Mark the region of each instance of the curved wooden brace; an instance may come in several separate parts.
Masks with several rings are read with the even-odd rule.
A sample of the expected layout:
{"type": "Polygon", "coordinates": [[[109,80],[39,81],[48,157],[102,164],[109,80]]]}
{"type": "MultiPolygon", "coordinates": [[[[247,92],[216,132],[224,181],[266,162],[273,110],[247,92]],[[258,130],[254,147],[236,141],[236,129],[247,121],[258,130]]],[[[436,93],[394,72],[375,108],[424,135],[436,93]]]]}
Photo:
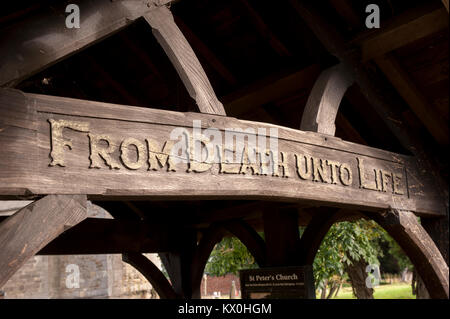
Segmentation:
{"type": "Polygon", "coordinates": [[[153,33],[157,40],[164,50],[177,71],[191,97],[195,100],[199,108],[200,112],[221,115],[226,115],[223,105],[217,98],[211,85],[201,65],[191,47],[182,33],[177,26],[169,9],[164,6],[160,6],[144,14],[144,17],[153,29],[153,33]]]}
{"type": "Polygon", "coordinates": [[[301,260],[302,264],[308,265],[312,265],[315,257],[320,246],[322,241],[332,225],[338,221],[341,220],[351,212],[343,210],[329,208],[324,212],[319,212],[316,214],[314,216],[307,226],[300,239],[299,248],[299,252],[301,256],[301,260]]]}
{"type": "Polygon", "coordinates": [[[82,221],[87,217],[86,199],[86,195],[48,195],[26,206],[4,220],[0,225],[0,287],[2,287],[8,280],[29,258],[33,256],[61,233],[82,221]]]}
{"type": "Polygon", "coordinates": [[[335,125],[335,121],[341,101],[347,89],[354,81],[352,76],[341,63],[322,72],[318,79],[316,81],[307,101],[302,117],[300,129],[306,131],[311,131],[334,136],[336,128],[335,125]]]}
{"type": "Polygon", "coordinates": [[[449,299],[449,269],[439,250],[431,238],[419,222],[417,217],[413,212],[405,211],[392,210],[382,214],[376,213],[364,213],[369,217],[374,220],[388,232],[398,243],[411,260],[425,284],[431,298],[445,299],[449,299]]]}
{"type": "Polygon", "coordinates": [[[200,286],[205,266],[214,247],[224,236],[226,232],[225,228],[218,224],[212,224],[205,232],[198,245],[192,260],[191,274],[192,294],[192,298],[200,298],[200,286]]]}
{"type": "Polygon", "coordinates": [[[171,12],[165,5],[172,0],[124,1],[117,1],[99,0],[94,3],[90,1],[82,1],[78,4],[85,20],[79,29],[70,29],[65,27],[65,16],[58,12],[64,12],[64,7],[54,8],[23,22],[20,28],[3,31],[1,35],[8,39],[6,47],[0,44],[0,58],[4,62],[0,68],[0,86],[13,86],[22,80],[66,57],[85,48],[123,28],[139,17],[144,16],[152,28],[153,33],[173,64],[191,96],[196,102],[199,108],[200,112],[221,115],[226,115],[222,103],[218,100],[208,79],[195,54],[184,36],[175,23],[171,12]]]}
{"type": "Polygon", "coordinates": [[[169,0],[155,0],[141,1],[129,0],[121,1],[99,0],[95,1],[81,0],[76,2],[80,9],[82,19],[80,28],[67,28],[65,22],[66,17],[64,13],[67,3],[53,5],[47,9],[43,8],[37,13],[21,21],[20,27],[2,29],[0,35],[0,59],[2,63],[0,67],[0,85],[11,87],[28,77],[75,53],[80,51],[116,32],[130,24],[144,13],[153,9],[149,4],[164,5],[169,0]]]}
{"type": "Polygon", "coordinates": [[[122,260],[132,266],[137,270],[151,283],[152,287],[154,287],[161,299],[175,299],[179,298],[172,287],[169,282],[160,270],[147,258],[142,254],[133,252],[129,252],[122,255],[122,260]]]}
{"type": "Polygon", "coordinates": [[[266,263],[266,247],[265,242],[261,236],[250,226],[242,220],[237,220],[233,221],[225,222],[223,226],[226,229],[241,241],[246,247],[255,259],[255,260],[260,267],[264,266],[266,263]]]}

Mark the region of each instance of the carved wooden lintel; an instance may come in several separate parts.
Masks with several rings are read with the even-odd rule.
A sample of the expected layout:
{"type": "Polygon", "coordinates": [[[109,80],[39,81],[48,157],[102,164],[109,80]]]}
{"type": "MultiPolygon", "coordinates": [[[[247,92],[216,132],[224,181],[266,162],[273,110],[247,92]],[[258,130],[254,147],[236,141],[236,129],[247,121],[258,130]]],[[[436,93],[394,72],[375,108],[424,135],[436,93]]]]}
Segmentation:
{"type": "Polygon", "coordinates": [[[444,214],[445,207],[430,177],[423,173],[414,158],[340,140],[336,138],[259,123],[200,113],[182,113],[23,93],[16,90],[0,89],[0,142],[2,149],[0,156],[0,197],[57,194],[86,194],[91,198],[149,197],[236,198],[272,199],[290,201],[305,201],[352,208],[377,209],[393,208],[434,215],[444,214]],[[235,141],[231,145],[227,140],[235,141]]]}

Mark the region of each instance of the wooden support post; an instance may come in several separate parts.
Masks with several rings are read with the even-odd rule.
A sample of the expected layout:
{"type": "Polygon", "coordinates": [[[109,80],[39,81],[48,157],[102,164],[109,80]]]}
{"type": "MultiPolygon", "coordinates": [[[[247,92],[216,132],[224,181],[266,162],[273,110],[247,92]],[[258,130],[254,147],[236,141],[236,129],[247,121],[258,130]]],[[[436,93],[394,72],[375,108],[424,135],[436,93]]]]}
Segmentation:
{"type": "Polygon", "coordinates": [[[392,210],[381,214],[379,213],[365,214],[374,220],[384,228],[398,243],[411,260],[425,284],[431,298],[445,299],[449,299],[449,269],[442,255],[431,238],[419,222],[417,217],[414,213],[407,211],[402,211],[392,210]]]}
{"type": "Polygon", "coordinates": [[[32,203],[21,209],[0,223],[0,287],[2,287],[8,280],[26,261],[60,234],[85,219],[87,215],[86,200],[86,195],[49,195],[32,203]]]}
{"type": "Polygon", "coordinates": [[[143,15],[153,29],[153,33],[173,64],[191,97],[195,100],[199,108],[200,112],[221,115],[226,115],[225,111],[222,104],[217,98],[211,85],[201,65],[191,47],[184,36],[175,23],[172,15],[169,9],[164,6],[160,6],[143,15]]]}
{"type": "Polygon", "coordinates": [[[275,267],[278,266],[293,266],[300,265],[299,244],[300,237],[298,227],[298,214],[296,210],[280,210],[274,207],[268,208],[263,213],[265,239],[267,250],[267,265],[275,267]]]}
{"type": "Polygon", "coordinates": [[[332,225],[337,222],[341,215],[339,210],[334,208],[326,208],[325,211],[317,211],[312,219],[308,224],[305,230],[302,235],[299,245],[299,253],[303,264],[308,265],[312,265],[317,252],[324,238],[332,225]]]}
{"type": "Polygon", "coordinates": [[[353,78],[344,65],[340,64],[323,71],[317,80],[310,94],[302,117],[300,130],[311,131],[334,136],[336,128],[335,123],[336,118],[340,103],[347,89],[353,82],[353,78]]]}
{"type": "Polygon", "coordinates": [[[449,0],[442,0],[442,2],[445,7],[447,11],[448,14],[449,10],[449,0]]]}
{"type": "Polygon", "coordinates": [[[168,252],[159,254],[162,262],[169,275],[175,293],[183,298],[188,299],[192,299],[192,284],[191,277],[192,262],[196,247],[197,240],[195,231],[188,231],[180,236],[179,246],[177,251],[168,252]]]}
{"type": "Polygon", "coordinates": [[[221,241],[226,231],[221,225],[217,224],[212,224],[204,233],[196,249],[192,260],[191,277],[191,285],[192,289],[191,296],[192,298],[199,299],[201,296],[200,285],[201,287],[201,280],[203,276],[204,269],[211,253],[217,243],[221,241]]]}
{"type": "Polygon", "coordinates": [[[148,258],[141,254],[133,252],[129,252],[122,255],[123,262],[126,262],[135,268],[149,281],[160,297],[162,299],[176,299],[179,297],[163,274],[148,258]]]}

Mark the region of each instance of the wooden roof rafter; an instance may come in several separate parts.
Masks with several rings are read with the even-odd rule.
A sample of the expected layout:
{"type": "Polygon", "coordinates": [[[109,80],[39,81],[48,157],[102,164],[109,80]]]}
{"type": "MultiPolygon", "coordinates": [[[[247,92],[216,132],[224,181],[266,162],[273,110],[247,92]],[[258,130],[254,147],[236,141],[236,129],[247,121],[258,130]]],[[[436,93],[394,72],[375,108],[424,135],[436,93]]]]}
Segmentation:
{"type": "Polygon", "coordinates": [[[442,6],[431,5],[426,5],[406,12],[386,22],[386,26],[382,29],[361,34],[349,43],[361,46],[362,56],[362,61],[366,62],[373,59],[377,65],[406,102],[407,102],[411,109],[422,122],[434,138],[442,145],[449,145],[449,137],[448,126],[443,121],[442,117],[437,113],[417,87],[414,82],[403,68],[396,58],[391,52],[402,47],[436,33],[448,27],[448,14],[442,6]]]}
{"type": "Polygon", "coordinates": [[[390,106],[392,102],[387,96],[380,94],[382,85],[379,80],[369,76],[361,61],[356,49],[349,46],[342,35],[326,21],[322,17],[312,6],[301,3],[296,0],[290,0],[291,4],[317,37],[332,55],[336,56],[354,75],[355,81],[359,86],[368,101],[381,117],[388,127],[399,140],[403,146],[413,154],[417,156],[418,160],[424,165],[429,172],[432,172],[442,185],[443,189],[446,182],[442,180],[439,174],[433,169],[435,161],[434,155],[430,155],[427,147],[423,140],[414,133],[401,121],[396,119],[399,118],[390,106]]]}
{"type": "Polygon", "coordinates": [[[0,74],[0,85],[9,87],[47,67],[83,49],[123,28],[138,18],[144,17],[152,28],[153,33],[173,64],[191,96],[196,102],[201,112],[213,114],[226,115],[223,106],[217,98],[211,85],[202,67],[189,44],[175,23],[172,14],[166,5],[172,2],[171,0],[159,0],[137,1],[127,0],[112,2],[104,0],[93,2],[86,1],[82,2],[85,27],[78,29],[68,29],[65,25],[64,16],[56,14],[54,9],[21,23],[20,28],[13,26],[4,31],[3,35],[7,41],[3,41],[4,46],[0,48],[0,58],[3,62],[0,74]]]}

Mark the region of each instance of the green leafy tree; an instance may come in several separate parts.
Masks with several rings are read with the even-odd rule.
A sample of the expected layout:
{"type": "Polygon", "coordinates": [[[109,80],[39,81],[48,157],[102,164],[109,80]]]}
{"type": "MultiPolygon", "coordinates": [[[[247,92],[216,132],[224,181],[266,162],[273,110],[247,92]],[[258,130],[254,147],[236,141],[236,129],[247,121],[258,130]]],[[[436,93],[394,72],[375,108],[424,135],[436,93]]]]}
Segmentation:
{"type": "Polygon", "coordinates": [[[212,252],[205,269],[206,273],[213,276],[223,276],[230,273],[237,275],[239,270],[244,269],[259,268],[253,257],[239,239],[232,237],[225,237],[222,241],[217,244],[212,252]]]}
{"type": "MultiPolygon", "coordinates": [[[[361,298],[371,298],[373,291],[365,286],[365,279],[368,275],[365,271],[366,264],[379,264],[380,259],[383,255],[383,250],[395,259],[401,269],[412,267],[410,262],[396,242],[380,227],[373,221],[363,219],[353,222],[343,222],[337,223],[332,226],[322,242],[313,264],[315,283],[316,287],[322,290],[322,298],[330,298],[337,294],[344,281],[350,279],[355,295],[361,298]]],[[[215,276],[221,276],[232,273],[237,275],[239,270],[258,267],[253,257],[242,243],[236,237],[226,237],[214,248],[205,269],[206,273],[215,276]]],[[[300,227],[300,235],[305,230],[300,227]]]]}
{"type": "Polygon", "coordinates": [[[378,240],[384,235],[383,231],[375,222],[362,219],[354,222],[343,222],[337,223],[332,226],[322,242],[314,261],[313,267],[316,287],[322,290],[322,298],[329,298],[338,292],[343,280],[349,275],[355,295],[363,297],[371,298],[373,291],[368,290],[365,286],[365,265],[370,264],[378,264],[378,258],[381,254],[378,240]],[[327,287],[331,290],[326,294],[327,287]]]}

